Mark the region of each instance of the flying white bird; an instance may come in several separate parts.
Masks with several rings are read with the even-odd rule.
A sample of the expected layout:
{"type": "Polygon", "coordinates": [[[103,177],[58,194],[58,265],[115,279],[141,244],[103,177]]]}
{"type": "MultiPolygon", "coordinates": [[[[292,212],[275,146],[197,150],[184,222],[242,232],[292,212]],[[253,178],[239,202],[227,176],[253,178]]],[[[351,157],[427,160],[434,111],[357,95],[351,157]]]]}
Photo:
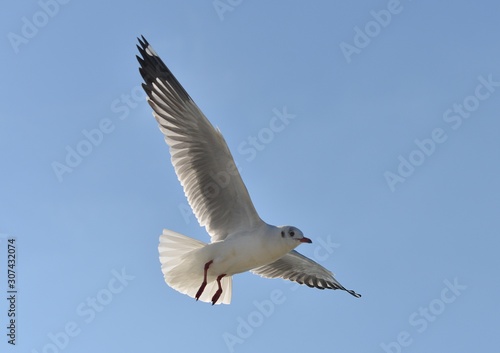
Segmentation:
{"type": "Polygon", "coordinates": [[[262,221],[256,211],[226,143],[219,130],[215,129],[146,40],[143,36],[138,47],[142,58],[137,56],[140,66],[139,70],[145,82],[142,86],[147,93],[150,106],[169,147],[173,166],[190,205],[200,225],[205,227],[212,241],[208,244],[166,229],[160,237],[159,251],[164,279],[169,286],[198,300],[215,304],[229,304],[232,296],[232,275],[248,271],[269,278],[282,278],[321,289],[342,289],[357,297],[361,296],[355,292],[344,288],[334,277],[333,273],[312,260],[293,250],[302,243],[312,243],[300,230],[292,226],[273,226],[262,221]]]}

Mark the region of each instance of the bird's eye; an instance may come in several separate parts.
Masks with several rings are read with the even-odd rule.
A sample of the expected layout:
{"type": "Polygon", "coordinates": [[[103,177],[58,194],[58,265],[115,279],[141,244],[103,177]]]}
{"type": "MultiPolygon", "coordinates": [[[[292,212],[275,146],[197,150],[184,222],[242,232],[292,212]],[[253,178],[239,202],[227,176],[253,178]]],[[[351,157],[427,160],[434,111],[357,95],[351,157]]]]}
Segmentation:
{"type": "Polygon", "coordinates": [[[292,238],[295,234],[295,232],[294,231],[290,231],[289,233],[292,238]]]}

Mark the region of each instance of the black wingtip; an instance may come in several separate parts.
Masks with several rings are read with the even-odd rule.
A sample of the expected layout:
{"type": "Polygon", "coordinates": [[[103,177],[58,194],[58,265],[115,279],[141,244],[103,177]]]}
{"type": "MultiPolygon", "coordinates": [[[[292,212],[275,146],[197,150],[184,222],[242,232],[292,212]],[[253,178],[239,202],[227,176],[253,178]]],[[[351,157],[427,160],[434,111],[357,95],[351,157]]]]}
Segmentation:
{"type": "Polygon", "coordinates": [[[346,290],[347,292],[357,298],[360,298],[361,296],[361,294],[359,294],[352,290],[346,290]]]}
{"type": "Polygon", "coordinates": [[[149,44],[148,42],[142,34],[139,39],[139,37],[137,37],[137,39],[143,48],[147,47],[149,44]]]}
{"type": "Polygon", "coordinates": [[[167,82],[180,98],[185,101],[193,101],[172,73],[158,55],[154,51],[149,43],[143,35],[137,38],[139,44],[137,46],[140,56],[136,56],[137,59],[140,65],[139,71],[147,86],[149,86],[158,79],[167,82]]]}

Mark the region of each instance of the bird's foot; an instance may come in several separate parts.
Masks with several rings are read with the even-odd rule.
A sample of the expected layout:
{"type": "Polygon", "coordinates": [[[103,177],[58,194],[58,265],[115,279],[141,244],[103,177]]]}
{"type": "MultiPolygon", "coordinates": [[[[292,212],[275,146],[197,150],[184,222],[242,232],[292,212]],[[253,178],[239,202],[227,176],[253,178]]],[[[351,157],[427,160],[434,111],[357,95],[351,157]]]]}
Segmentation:
{"type": "Polygon", "coordinates": [[[207,283],[205,280],[201,285],[195,296],[195,299],[198,301],[204,290],[207,284],[207,283]]]}
{"type": "Polygon", "coordinates": [[[220,297],[222,293],[221,279],[225,276],[226,276],[226,274],[222,274],[217,277],[218,290],[217,290],[212,298],[212,305],[216,305],[215,304],[218,300],[220,297]]]}
{"type": "Polygon", "coordinates": [[[213,260],[211,260],[204,265],[204,279],[200,287],[195,296],[195,299],[198,301],[202,294],[207,284],[207,274],[209,267],[213,262],[213,260]]]}

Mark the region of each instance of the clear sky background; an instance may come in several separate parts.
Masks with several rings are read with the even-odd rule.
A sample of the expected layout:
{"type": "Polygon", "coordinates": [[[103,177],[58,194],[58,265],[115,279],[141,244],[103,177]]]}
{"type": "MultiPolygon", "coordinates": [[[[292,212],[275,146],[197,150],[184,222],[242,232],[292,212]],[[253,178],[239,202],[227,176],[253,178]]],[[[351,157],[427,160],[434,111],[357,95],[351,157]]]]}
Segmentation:
{"type": "Polygon", "coordinates": [[[7,344],[8,300],[0,300],[0,352],[343,352],[476,352],[498,347],[499,316],[500,146],[500,5],[495,1],[353,1],[247,1],[229,0],[211,1],[29,1],[4,3],[0,24],[2,63],[0,70],[0,178],[0,298],[7,298],[7,240],[15,236],[17,245],[16,347],[7,344]],[[261,217],[270,224],[294,224],[314,241],[297,249],[333,271],[343,285],[364,295],[359,300],[342,291],[320,291],[277,279],[264,279],[248,273],[234,276],[232,305],[212,307],[174,291],[164,283],[157,254],[158,237],[164,227],[208,242],[208,236],[188,210],[185,197],[171,165],[167,147],[139,87],[136,38],[143,33],[211,121],[222,130],[261,217]],[[276,112],[290,114],[285,121],[276,119],[276,112]]]}

